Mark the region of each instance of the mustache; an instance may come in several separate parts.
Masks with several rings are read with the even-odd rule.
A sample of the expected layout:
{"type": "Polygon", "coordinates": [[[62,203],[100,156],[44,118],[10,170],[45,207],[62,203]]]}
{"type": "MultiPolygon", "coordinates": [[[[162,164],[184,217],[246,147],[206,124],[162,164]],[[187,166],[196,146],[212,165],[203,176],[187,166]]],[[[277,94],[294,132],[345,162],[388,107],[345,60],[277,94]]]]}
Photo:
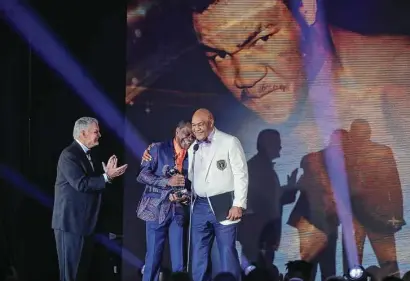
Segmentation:
{"type": "Polygon", "coordinates": [[[259,98],[263,97],[265,95],[270,92],[277,91],[279,91],[284,92],[288,90],[288,87],[286,85],[280,84],[262,84],[257,88],[259,93],[263,93],[259,95],[261,96],[254,96],[249,92],[248,88],[246,88],[242,89],[240,97],[240,101],[244,102],[250,100],[250,99],[259,98]],[[265,93],[267,93],[266,94],[262,94],[265,93]]]}

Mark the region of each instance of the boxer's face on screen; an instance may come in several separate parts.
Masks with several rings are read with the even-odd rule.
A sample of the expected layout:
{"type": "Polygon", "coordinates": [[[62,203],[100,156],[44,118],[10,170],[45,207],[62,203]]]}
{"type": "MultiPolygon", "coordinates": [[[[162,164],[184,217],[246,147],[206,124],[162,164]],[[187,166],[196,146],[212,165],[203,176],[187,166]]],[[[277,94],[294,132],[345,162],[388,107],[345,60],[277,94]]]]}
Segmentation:
{"type": "Polygon", "coordinates": [[[300,29],[287,7],[280,0],[222,0],[210,6],[201,14],[195,12],[193,22],[200,41],[204,47],[210,64],[213,70],[232,93],[239,100],[247,107],[255,112],[266,121],[272,123],[278,123],[286,120],[289,116],[296,103],[298,91],[303,84],[305,77],[303,70],[302,55],[299,49],[300,29]]]}

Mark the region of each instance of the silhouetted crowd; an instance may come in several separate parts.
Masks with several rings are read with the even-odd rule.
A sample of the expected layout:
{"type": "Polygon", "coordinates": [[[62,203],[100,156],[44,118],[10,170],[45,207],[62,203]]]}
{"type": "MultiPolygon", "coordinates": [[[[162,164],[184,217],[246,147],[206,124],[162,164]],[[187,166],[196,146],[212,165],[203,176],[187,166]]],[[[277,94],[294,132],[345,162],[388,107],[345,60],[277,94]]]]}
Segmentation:
{"type": "MultiPolygon", "coordinates": [[[[311,263],[301,260],[297,260],[295,261],[289,261],[286,265],[286,272],[283,273],[279,272],[278,268],[273,264],[266,266],[251,266],[251,270],[244,270],[242,277],[242,281],[315,281],[315,265],[311,263]]],[[[341,276],[331,276],[325,279],[327,281],[410,281],[410,271],[405,273],[401,278],[394,275],[388,275],[383,268],[376,266],[371,266],[363,270],[363,274],[360,277],[354,278],[347,273],[341,276]]],[[[185,272],[175,272],[173,273],[163,270],[159,281],[192,281],[189,273],[185,272]]],[[[213,279],[213,281],[238,281],[231,273],[223,272],[216,275],[213,279]]]]}

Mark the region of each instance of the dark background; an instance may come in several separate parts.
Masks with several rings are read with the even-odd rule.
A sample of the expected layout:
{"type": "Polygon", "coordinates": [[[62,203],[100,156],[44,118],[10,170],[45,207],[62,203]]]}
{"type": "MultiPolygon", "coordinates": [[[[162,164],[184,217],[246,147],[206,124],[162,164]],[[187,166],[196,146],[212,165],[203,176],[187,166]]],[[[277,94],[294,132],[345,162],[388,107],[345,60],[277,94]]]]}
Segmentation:
{"type": "MultiPolygon", "coordinates": [[[[1,144],[0,163],[18,172],[47,195],[53,197],[56,165],[60,151],[72,141],[72,130],[75,120],[82,116],[99,116],[74,93],[72,89],[31,50],[29,45],[7,23],[1,13],[0,30],[1,37],[0,52],[0,82],[1,144]]],[[[126,20],[126,1],[82,1],[78,0],[68,1],[34,0],[27,3],[45,22],[67,48],[73,57],[77,59],[120,111],[124,112],[126,20]]],[[[16,267],[21,280],[58,280],[58,266],[53,233],[51,229],[51,210],[18,190],[2,172],[0,198],[0,214],[1,260],[11,263],[16,267]]],[[[106,233],[111,232],[122,233],[122,184],[119,180],[104,194],[102,214],[98,232],[106,233]]],[[[103,160],[114,153],[123,158],[123,141],[109,132],[105,123],[100,124],[103,137],[99,149],[103,160]]],[[[103,246],[98,246],[93,272],[99,273],[98,280],[116,280],[113,275],[112,256],[103,246]]]]}

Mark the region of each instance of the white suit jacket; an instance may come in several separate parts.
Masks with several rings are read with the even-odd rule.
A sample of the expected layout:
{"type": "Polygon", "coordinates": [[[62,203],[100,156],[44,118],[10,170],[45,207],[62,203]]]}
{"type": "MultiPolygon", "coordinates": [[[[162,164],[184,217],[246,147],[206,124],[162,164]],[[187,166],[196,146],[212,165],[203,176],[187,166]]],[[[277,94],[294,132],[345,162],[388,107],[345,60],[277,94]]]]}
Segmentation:
{"type": "MultiPolygon", "coordinates": [[[[205,166],[207,167],[205,182],[208,197],[232,191],[234,192],[233,206],[239,207],[246,209],[247,205],[248,183],[248,171],[246,158],[240,141],[234,136],[221,132],[215,128],[215,132],[211,141],[210,155],[207,158],[208,162],[205,166]]],[[[192,182],[192,172],[193,148],[196,143],[196,141],[188,150],[189,168],[188,177],[192,182]]],[[[193,182],[194,188],[195,190],[195,182],[193,182]]]]}

